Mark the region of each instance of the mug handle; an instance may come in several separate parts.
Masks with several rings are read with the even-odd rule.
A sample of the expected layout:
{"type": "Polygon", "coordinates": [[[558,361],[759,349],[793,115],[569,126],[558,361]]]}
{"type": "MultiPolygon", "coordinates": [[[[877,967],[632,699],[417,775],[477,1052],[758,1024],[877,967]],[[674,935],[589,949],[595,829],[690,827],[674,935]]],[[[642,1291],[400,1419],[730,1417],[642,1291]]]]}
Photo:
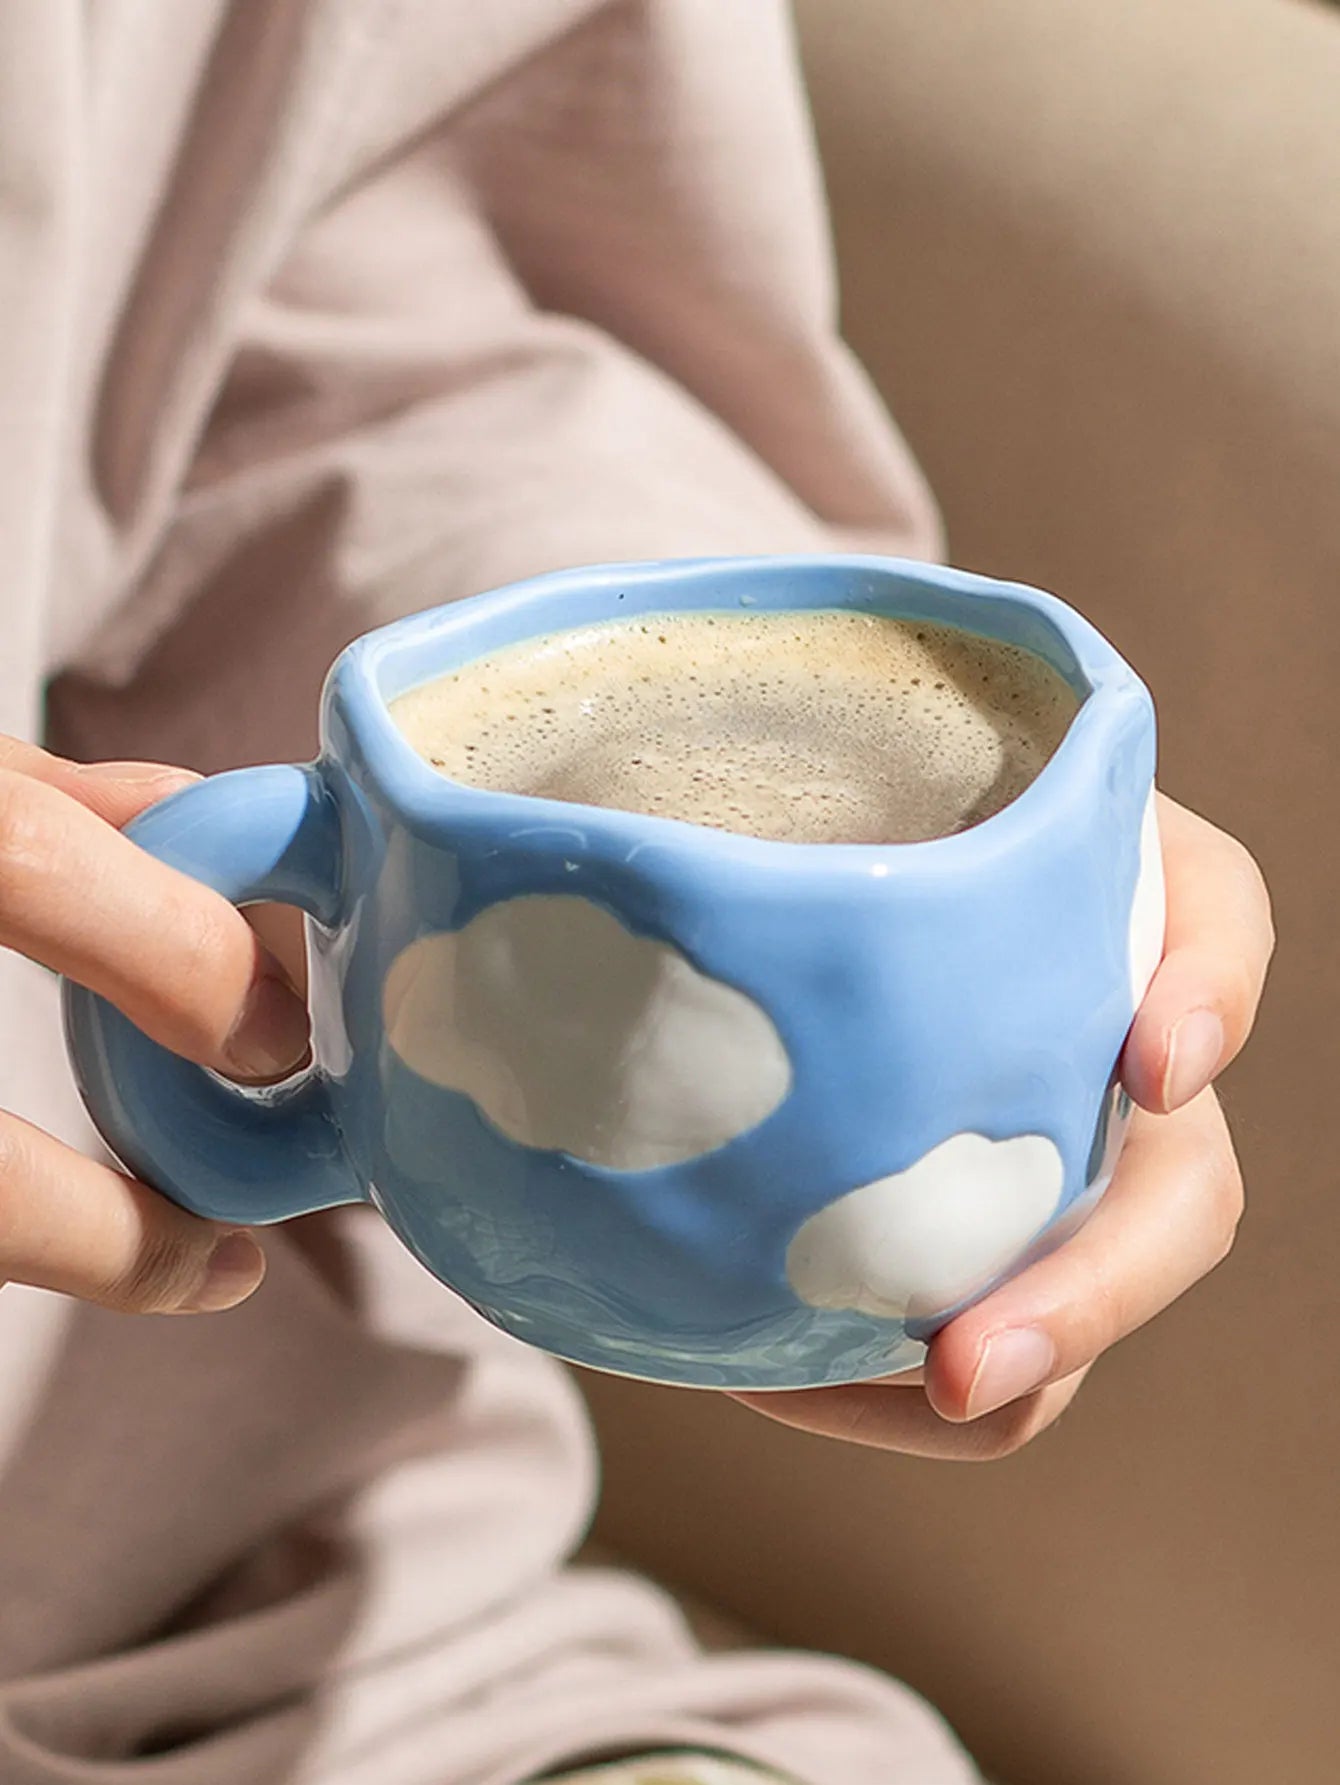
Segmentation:
{"type": "MultiPolygon", "coordinates": [[[[230,1224],[259,1225],[367,1198],[345,1149],[322,1072],[316,1067],[277,1088],[244,1089],[156,1044],[104,999],[67,981],[63,993],[66,1040],[80,1094],[97,1128],[126,1169],[201,1217],[230,1224]]],[[[268,766],[228,772],[186,788],[141,814],[124,833],[148,853],[191,875],[238,905],[266,899],[294,904],[322,923],[334,923],[341,903],[341,836],[337,803],[317,766],[268,766]]]]}

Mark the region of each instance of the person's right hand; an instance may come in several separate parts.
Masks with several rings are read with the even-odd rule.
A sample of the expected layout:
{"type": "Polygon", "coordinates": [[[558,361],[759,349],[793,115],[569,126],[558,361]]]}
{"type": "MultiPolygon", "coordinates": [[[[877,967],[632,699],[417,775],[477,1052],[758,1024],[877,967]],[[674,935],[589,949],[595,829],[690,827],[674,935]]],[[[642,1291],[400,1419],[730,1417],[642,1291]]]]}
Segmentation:
{"type": "MultiPolygon", "coordinates": [[[[298,1064],[307,1047],[307,1010],[243,916],[215,893],[136,848],[118,829],[147,807],[195,778],[188,771],[152,764],[108,762],[82,767],[0,735],[0,948],[14,949],[108,999],[147,1034],[183,1056],[237,1079],[274,1080],[298,1064]]],[[[60,1291],[119,1310],[166,1313],[203,1312],[230,1308],[250,1295],[264,1275],[264,1255],[251,1235],[199,1220],[144,1185],[59,1143],[16,1115],[0,1110],[0,1283],[19,1282],[60,1291]]],[[[21,1047],[22,1037],[4,1033],[0,1011],[0,1044],[21,1047]]]]}

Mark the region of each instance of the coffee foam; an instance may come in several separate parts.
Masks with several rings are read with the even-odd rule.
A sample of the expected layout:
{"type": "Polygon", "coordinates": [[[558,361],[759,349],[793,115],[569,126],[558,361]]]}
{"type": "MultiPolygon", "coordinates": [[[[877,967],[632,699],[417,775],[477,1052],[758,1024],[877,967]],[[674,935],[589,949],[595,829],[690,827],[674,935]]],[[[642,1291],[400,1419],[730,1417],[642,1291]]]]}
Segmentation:
{"type": "Polygon", "coordinates": [[[1036,777],[1061,740],[1079,703],[1063,679],[1029,651],[951,628],[855,611],[680,613],[576,629],[510,647],[406,693],[390,705],[393,717],[415,749],[446,776],[475,787],[646,813],[781,841],[872,843],[920,841],[962,830],[1002,809],[1036,777]]]}

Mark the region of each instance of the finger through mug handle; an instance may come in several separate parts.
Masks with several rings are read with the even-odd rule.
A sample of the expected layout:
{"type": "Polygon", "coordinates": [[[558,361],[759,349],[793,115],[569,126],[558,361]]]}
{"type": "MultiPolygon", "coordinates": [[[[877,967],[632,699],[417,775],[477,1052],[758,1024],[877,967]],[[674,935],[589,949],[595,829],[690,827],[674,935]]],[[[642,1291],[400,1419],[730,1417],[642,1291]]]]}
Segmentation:
{"type": "MultiPolygon", "coordinates": [[[[104,999],[67,981],[64,990],[66,1040],[81,1095],[98,1130],[127,1169],[192,1212],[216,1221],[254,1226],[362,1199],[365,1191],[344,1149],[324,1077],[315,1069],[275,1088],[244,1089],[158,1045],[104,999]]],[[[342,852],[337,804],[317,767],[273,766],[240,770],[203,780],[151,808],[127,827],[127,836],[155,857],[189,874],[239,905],[266,899],[295,905],[321,922],[334,922],[339,905],[342,852]]]]}

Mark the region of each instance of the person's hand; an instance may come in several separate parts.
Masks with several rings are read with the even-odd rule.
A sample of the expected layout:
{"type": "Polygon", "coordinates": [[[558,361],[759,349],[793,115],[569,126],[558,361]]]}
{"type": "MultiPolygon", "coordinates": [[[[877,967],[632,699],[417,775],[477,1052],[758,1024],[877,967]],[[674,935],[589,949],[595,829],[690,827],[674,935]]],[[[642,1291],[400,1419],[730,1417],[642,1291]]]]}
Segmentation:
{"type": "Polygon", "coordinates": [[[1161,795],[1159,811],[1168,896],[1166,952],[1124,1046],[1123,1083],[1137,1106],[1114,1180],[1087,1224],[1064,1245],[946,1325],[930,1343],[924,1370],[868,1385],[736,1397],[782,1423],[875,1447],[932,1457],[985,1460],[1012,1453],[1052,1423],[1071,1401],[1089,1367],[1105,1349],[1158,1313],[1223,1259],[1231,1247],[1244,1202],[1233,1146],[1211,1082],[1241,1049],[1254,1019],[1274,939],[1268,897],[1256,864],[1240,843],[1161,795]]]}
{"type": "MultiPolygon", "coordinates": [[[[179,1054],[237,1079],[276,1079],[300,1061],[307,1047],[307,1011],[245,918],[221,897],[134,847],[118,830],[140,811],[195,778],[186,771],[142,763],[106,763],[82,767],[0,736],[0,942],[106,997],[148,1034],[179,1054]]],[[[15,1115],[0,1110],[0,1279],[62,1291],[118,1310],[169,1313],[214,1311],[236,1305],[258,1287],[265,1257],[251,1235],[200,1221],[142,1184],[64,1146],[15,1115]]]]}

